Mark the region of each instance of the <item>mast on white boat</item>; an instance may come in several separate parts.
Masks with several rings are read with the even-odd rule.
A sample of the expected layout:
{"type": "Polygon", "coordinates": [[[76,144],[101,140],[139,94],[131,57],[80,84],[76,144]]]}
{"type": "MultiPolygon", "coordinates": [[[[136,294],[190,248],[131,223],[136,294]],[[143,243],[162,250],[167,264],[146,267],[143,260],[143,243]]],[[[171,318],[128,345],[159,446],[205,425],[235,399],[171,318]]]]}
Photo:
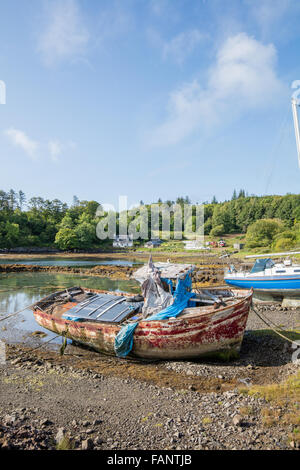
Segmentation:
{"type": "Polygon", "coordinates": [[[296,140],[297,151],[298,155],[298,159],[299,169],[300,167],[300,137],[299,124],[297,107],[299,104],[295,98],[292,98],[292,107],[294,124],[296,140]]]}

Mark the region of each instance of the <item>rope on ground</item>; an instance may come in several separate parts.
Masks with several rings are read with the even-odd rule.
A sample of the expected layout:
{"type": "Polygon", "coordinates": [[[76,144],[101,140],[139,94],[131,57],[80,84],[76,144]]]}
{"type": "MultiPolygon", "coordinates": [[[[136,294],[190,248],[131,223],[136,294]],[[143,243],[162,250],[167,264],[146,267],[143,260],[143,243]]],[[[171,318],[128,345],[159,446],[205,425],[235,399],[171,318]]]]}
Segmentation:
{"type": "Polygon", "coordinates": [[[285,330],[278,326],[274,324],[271,320],[263,318],[263,316],[256,311],[252,305],[252,310],[260,319],[260,320],[264,323],[273,331],[278,335],[284,339],[292,344],[294,344],[294,341],[281,334],[280,332],[275,329],[276,328],[280,329],[285,332],[287,330],[285,330]],[[275,327],[272,326],[272,322],[273,324],[275,327]],[[269,321],[270,323],[267,322],[269,321]]]}
{"type": "MultiPolygon", "coordinates": [[[[271,325],[277,329],[278,329],[284,333],[287,331],[279,325],[276,325],[271,319],[264,317],[268,322],[270,322],[271,325]]],[[[252,309],[257,315],[258,313],[258,312],[254,310],[253,306],[252,309]]],[[[260,314],[262,317],[264,316],[260,313],[260,314]]]]}
{"type": "Polygon", "coordinates": [[[61,337],[61,335],[58,335],[54,337],[49,340],[44,342],[35,348],[29,350],[31,351],[28,352],[32,352],[42,347],[47,344],[48,344],[52,341],[58,338],[59,337],[61,337]]]}
{"type": "MultiPolygon", "coordinates": [[[[24,311],[33,307],[38,303],[36,302],[34,302],[34,303],[27,306],[26,306],[20,310],[11,314],[7,316],[2,318],[2,317],[0,318],[0,322],[10,318],[24,311]]],[[[65,289],[68,294],[68,288],[65,289]]]]}

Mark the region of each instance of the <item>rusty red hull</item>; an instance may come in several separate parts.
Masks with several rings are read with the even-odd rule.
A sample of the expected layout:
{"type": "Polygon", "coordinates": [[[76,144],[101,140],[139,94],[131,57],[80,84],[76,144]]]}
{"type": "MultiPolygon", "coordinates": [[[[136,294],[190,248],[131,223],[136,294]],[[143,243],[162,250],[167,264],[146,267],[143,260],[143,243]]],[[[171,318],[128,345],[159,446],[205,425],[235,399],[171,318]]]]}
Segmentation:
{"type": "MultiPolygon", "coordinates": [[[[161,321],[141,321],[135,331],[134,338],[134,343],[131,355],[149,359],[184,359],[225,353],[238,353],[242,342],[252,299],[252,291],[226,306],[215,309],[211,307],[202,307],[190,309],[186,309],[180,317],[161,321]]],[[[36,321],[43,327],[58,334],[65,335],[69,338],[83,344],[91,347],[97,351],[115,354],[114,347],[115,336],[120,331],[121,325],[96,322],[76,322],[58,318],[37,309],[34,313],[36,321]]],[[[74,304],[65,305],[65,311],[74,304]]]]}

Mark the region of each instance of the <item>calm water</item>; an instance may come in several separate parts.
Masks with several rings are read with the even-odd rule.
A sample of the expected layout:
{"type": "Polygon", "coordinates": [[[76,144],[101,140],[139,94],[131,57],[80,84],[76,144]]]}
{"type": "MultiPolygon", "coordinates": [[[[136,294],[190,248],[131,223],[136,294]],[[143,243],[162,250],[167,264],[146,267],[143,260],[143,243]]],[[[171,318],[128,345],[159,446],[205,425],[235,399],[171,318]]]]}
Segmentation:
{"type": "MultiPolygon", "coordinates": [[[[139,285],[134,281],[129,281],[113,280],[106,278],[98,278],[87,276],[67,274],[29,273],[10,273],[8,274],[0,274],[0,319],[25,307],[35,303],[40,299],[54,292],[68,287],[79,286],[90,288],[118,291],[139,292],[139,285]]],[[[36,323],[31,309],[27,309],[19,315],[0,322],[0,338],[12,343],[21,342],[34,346],[39,344],[41,340],[31,335],[34,331],[43,331],[48,335],[41,341],[47,341],[56,335],[44,329],[36,323]]],[[[61,339],[59,338],[53,342],[61,343],[61,339]]]]}
{"type": "Polygon", "coordinates": [[[59,266],[82,267],[89,267],[99,265],[129,266],[131,266],[143,264],[134,259],[129,260],[106,258],[78,258],[74,257],[70,258],[59,257],[43,258],[31,258],[21,259],[23,258],[6,259],[0,256],[0,264],[18,264],[29,265],[52,266],[59,266]]]}

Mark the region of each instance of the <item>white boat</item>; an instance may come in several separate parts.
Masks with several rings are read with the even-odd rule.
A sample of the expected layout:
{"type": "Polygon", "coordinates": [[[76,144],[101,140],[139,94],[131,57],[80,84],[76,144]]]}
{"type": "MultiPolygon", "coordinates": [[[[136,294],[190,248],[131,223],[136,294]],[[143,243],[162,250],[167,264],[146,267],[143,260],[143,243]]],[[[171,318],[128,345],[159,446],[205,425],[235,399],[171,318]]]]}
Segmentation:
{"type": "Polygon", "coordinates": [[[282,262],[276,263],[269,257],[272,256],[278,256],[278,254],[269,254],[268,258],[257,259],[254,265],[250,271],[237,271],[232,265],[225,274],[224,279],[226,283],[232,286],[248,289],[253,288],[255,292],[263,292],[283,296],[287,295],[296,296],[300,295],[300,264],[294,264],[289,257],[282,262]]]}

